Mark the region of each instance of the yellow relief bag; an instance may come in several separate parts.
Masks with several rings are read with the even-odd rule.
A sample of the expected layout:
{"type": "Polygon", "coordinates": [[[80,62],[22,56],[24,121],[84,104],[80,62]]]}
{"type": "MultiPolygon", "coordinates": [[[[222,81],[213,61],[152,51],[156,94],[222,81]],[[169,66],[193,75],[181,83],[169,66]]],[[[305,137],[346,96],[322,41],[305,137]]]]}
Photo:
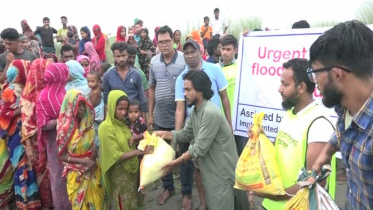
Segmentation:
{"type": "Polygon", "coordinates": [[[259,131],[262,129],[262,121],[264,117],[264,112],[254,114],[253,126],[252,129],[254,137],[250,138],[241,155],[237,163],[235,174],[235,188],[244,190],[273,195],[284,195],[285,193],[281,176],[276,160],[276,155],[275,148],[271,141],[266,137],[264,133],[259,131]]]}
{"type": "Polygon", "coordinates": [[[138,149],[144,151],[147,146],[154,146],[154,150],[152,154],[144,155],[140,165],[140,186],[139,190],[144,188],[145,186],[154,182],[160,178],[163,174],[164,170],[161,170],[161,167],[175,158],[175,152],[171,146],[165,142],[162,138],[151,135],[146,131],[144,134],[144,140],[141,140],[139,144],[138,149]]]}

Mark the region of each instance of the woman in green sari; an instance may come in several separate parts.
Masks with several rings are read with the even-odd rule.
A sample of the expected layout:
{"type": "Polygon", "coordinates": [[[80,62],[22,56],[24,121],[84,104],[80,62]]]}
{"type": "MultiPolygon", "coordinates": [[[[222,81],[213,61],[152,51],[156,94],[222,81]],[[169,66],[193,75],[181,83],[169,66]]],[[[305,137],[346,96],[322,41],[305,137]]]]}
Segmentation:
{"type": "Polygon", "coordinates": [[[130,131],[125,121],[127,114],[129,101],[126,94],[122,91],[118,90],[114,90],[109,93],[106,119],[99,126],[98,132],[100,143],[100,155],[104,185],[111,201],[112,209],[129,210],[135,210],[144,206],[144,196],[136,190],[139,188],[139,163],[138,156],[149,153],[147,148],[144,152],[135,149],[135,144],[129,147],[129,141],[132,136],[130,131]]]}

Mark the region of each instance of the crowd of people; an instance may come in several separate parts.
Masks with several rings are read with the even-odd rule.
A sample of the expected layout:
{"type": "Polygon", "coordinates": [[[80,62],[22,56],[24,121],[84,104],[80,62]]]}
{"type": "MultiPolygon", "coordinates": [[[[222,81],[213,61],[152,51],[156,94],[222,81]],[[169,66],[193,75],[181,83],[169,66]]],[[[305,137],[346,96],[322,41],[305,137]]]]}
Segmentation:
{"type": "MultiPolygon", "coordinates": [[[[163,190],[156,202],[163,206],[175,192],[173,170],[180,166],[181,196],[181,209],[186,210],[192,209],[192,188],[195,180],[199,196],[198,209],[227,210],[232,209],[249,209],[251,196],[264,197],[263,206],[267,209],[282,209],[286,202],[300,190],[300,186],[296,183],[299,170],[304,167],[318,171],[325,164],[330,163],[334,153],[340,150],[346,168],[348,188],[346,209],[373,209],[372,163],[373,157],[372,141],[373,53],[373,32],[365,25],[354,20],[339,24],[322,34],[310,47],[310,60],[295,58],[284,63],[279,92],[283,98],[282,107],[286,110],[275,141],[276,155],[286,194],[275,196],[234,189],[236,164],[248,141],[247,137],[233,135],[232,113],[236,80],[238,42],[236,37],[227,33],[227,26],[216,8],[212,20],[205,16],[204,24],[199,31],[192,31],[182,43],[180,30],[173,31],[168,25],[155,28],[155,39],[150,39],[148,29],[143,27],[143,21],[137,19],[132,27],[118,26],[116,41],[110,47],[115,61],[114,66],[107,62],[105,50],[108,44],[108,38],[97,25],[93,26],[93,39],[89,27],[82,27],[79,35],[76,26],[67,26],[67,17],[61,17],[62,28],[58,31],[51,27],[48,18],[43,19],[43,26],[32,31],[26,20],[21,21],[22,33],[13,28],[4,29],[1,33],[0,53],[0,81],[2,85],[0,104],[0,209],[10,209],[14,200],[18,209],[140,209],[144,207],[145,191],[139,191],[139,167],[142,156],[153,152],[150,146],[143,151],[137,149],[140,140],[144,138],[143,133],[148,130],[165,139],[178,153],[178,158],[163,166],[163,190]],[[323,106],[334,107],[338,115],[336,130],[323,106]],[[312,99],[316,83],[323,97],[322,102],[312,99]],[[55,54],[54,38],[62,45],[59,59],[55,54]]],[[[310,28],[306,20],[294,23],[293,28],[310,28]]],[[[336,180],[329,180],[327,184],[321,183],[327,190],[336,180]]],[[[248,135],[253,136],[252,130],[248,127],[248,135]]]]}

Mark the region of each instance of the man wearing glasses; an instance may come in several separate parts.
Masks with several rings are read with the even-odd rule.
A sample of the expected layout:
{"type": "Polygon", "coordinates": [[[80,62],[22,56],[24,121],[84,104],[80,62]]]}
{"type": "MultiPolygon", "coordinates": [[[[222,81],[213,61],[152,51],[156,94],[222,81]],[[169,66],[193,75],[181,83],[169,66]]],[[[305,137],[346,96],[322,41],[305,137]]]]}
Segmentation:
{"type": "MultiPolygon", "coordinates": [[[[159,29],[156,35],[158,43],[158,47],[161,53],[153,57],[150,63],[149,80],[149,103],[148,130],[164,130],[171,131],[175,129],[175,113],[176,109],[175,96],[175,86],[176,80],[180,73],[184,70],[186,65],[184,60],[183,53],[178,51],[173,48],[173,30],[166,25],[159,29]]],[[[157,203],[162,206],[167,201],[169,197],[176,193],[175,192],[172,172],[162,179],[164,191],[158,196],[157,203]]],[[[182,191],[183,196],[190,196],[193,185],[193,178],[189,174],[193,176],[192,172],[187,174],[184,165],[182,165],[180,173],[181,173],[182,191]]],[[[180,151],[184,146],[180,145],[180,151]]]]}
{"type": "MultiPolygon", "coordinates": [[[[277,164],[278,164],[282,178],[286,194],[275,196],[256,193],[251,193],[257,196],[265,198],[263,202],[264,208],[269,210],[276,209],[283,209],[286,202],[301,189],[297,182],[299,172],[304,166],[307,170],[311,170],[313,164],[328,141],[334,130],[332,123],[328,119],[328,111],[323,107],[319,101],[313,99],[313,93],[315,89],[315,84],[308,79],[307,70],[310,66],[308,60],[305,59],[295,58],[283,64],[284,69],[281,78],[281,84],[278,90],[282,97],[282,105],[286,112],[279,127],[279,131],[276,138],[275,144],[277,164]]],[[[329,183],[335,185],[335,179],[329,183]]],[[[248,136],[252,135],[251,129],[248,136]]]]}
{"type": "Polygon", "coordinates": [[[313,69],[308,72],[313,82],[317,84],[323,97],[323,102],[326,107],[334,107],[338,115],[336,130],[316,161],[313,167],[313,169],[319,172],[322,165],[330,161],[333,154],[338,150],[341,152],[343,161],[346,167],[346,172],[348,188],[347,192],[345,209],[373,209],[373,93],[373,33],[370,28],[357,21],[349,21],[337,25],[327,31],[314,42],[310,49],[310,61],[313,69]]]}

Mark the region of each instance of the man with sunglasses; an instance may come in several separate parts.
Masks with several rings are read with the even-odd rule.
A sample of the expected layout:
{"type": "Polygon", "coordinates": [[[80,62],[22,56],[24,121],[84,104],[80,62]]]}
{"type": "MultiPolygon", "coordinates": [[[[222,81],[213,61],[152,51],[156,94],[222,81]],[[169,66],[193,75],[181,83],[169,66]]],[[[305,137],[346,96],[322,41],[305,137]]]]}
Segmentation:
{"type": "Polygon", "coordinates": [[[373,47],[373,34],[372,30],[359,21],[349,21],[337,25],[327,31],[314,42],[310,49],[310,62],[314,70],[309,70],[310,79],[317,84],[323,97],[323,102],[326,107],[334,107],[338,115],[338,119],[335,132],[327,144],[314,164],[313,169],[319,172],[321,167],[330,160],[333,154],[338,150],[341,152],[343,161],[346,167],[347,184],[348,186],[345,209],[373,209],[373,47]]]}
{"type": "MultiPolygon", "coordinates": [[[[300,190],[300,186],[296,184],[299,172],[304,166],[307,170],[311,170],[313,164],[328,141],[334,130],[332,123],[328,119],[328,111],[322,106],[320,100],[313,100],[313,93],[315,89],[315,84],[308,79],[307,70],[310,66],[308,60],[304,59],[296,58],[290,60],[283,64],[284,69],[281,78],[281,84],[278,90],[282,97],[282,106],[286,111],[279,128],[275,143],[276,157],[286,194],[275,196],[257,193],[251,193],[257,196],[265,198],[262,204],[264,208],[269,210],[276,209],[283,209],[286,202],[300,190]]],[[[336,184],[334,179],[330,184],[336,184]]],[[[248,136],[252,135],[251,128],[248,136]]]]}

